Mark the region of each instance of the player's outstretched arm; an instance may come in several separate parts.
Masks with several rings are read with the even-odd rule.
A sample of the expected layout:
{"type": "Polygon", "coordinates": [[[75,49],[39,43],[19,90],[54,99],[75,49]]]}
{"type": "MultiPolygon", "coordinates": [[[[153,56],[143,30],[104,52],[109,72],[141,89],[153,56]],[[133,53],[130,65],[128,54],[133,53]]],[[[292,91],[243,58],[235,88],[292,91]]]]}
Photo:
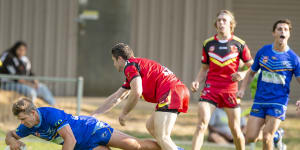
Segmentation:
{"type": "Polygon", "coordinates": [[[72,131],[72,130],[69,125],[65,125],[67,126],[62,127],[58,132],[60,136],[64,139],[64,143],[62,147],[62,150],[73,150],[75,146],[76,142],[76,140],[72,131]]]}
{"type": "Polygon", "coordinates": [[[107,98],[103,104],[92,113],[92,116],[96,116],[96,115],[105,113],[107,112],[117,105],[123,100],[127,98],[128,94],[130,93],[129,90],[125,89],[121,87],[122,88],[120,88],[114,93],[107,98]]]}
{"type": "Polygon", "coordinates": [[[22,137],[20,137],[16,134],[15,130],[11,130],[13,131],[9,131],[6,135],[5,141],[7,145],[9,145],[11,150],[17,150],[21,148],[23,146],[24,146],[26,145],[22,142],[18,140],[22,137]]]}
{"type": "Polygon", "coordinates": [[[122,126],[126,125],[125,124],[126,116],[136,105],[139,99],[142,95],[143,90],[142,85],[142,81],[141,77],[135,77],[130,83],[131,90],[127,100],[127,102],[124,108],[123,109],[122,113],[119,117],[119,121],[122,126]]]}

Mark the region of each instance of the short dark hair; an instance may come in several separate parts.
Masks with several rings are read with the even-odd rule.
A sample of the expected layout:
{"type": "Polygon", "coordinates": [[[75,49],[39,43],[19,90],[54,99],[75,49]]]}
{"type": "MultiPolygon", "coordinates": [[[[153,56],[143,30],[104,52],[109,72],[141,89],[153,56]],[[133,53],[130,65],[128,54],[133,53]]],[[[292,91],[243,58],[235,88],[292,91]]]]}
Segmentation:
{"type": "Polygon", "coordinates": [[[134,54],[132,50],[129,46],[129,45],[122,43],[120,43],[116,44],[116,45],[112,47],[112,52],[113,58],[114,56],[117,60],[120,55],[124,60],[128,60],[130,58],[134,56],[134,54]]]}
{"type": "Polygon", "coordinates": [[[277,25],[281,23],[287,24],[289,27],[290,32],[292,29],[292,24],[290,20],[288,19],[282,19],[284,20],[279,20],[275,22],[273,26],[273,30],[271,31],[275,32],[277,25]]]}
{"type": "Polygon", "coordinates": [[[24,112],[25,114],[29,114],[32,110],[36,110],[36,106],[33,104],[32,100],[29,99],[25,97],[23,97],[21,98],[14,103],[12,107],[12,111],[15,116],[17,116],[19,113],[24,112]]]}

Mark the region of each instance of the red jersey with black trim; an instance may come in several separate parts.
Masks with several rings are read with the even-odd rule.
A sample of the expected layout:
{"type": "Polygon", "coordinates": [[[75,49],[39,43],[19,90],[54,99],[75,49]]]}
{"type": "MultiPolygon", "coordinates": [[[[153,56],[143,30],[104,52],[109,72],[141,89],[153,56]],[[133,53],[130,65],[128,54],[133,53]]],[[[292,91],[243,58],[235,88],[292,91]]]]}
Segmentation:
{"type": "Polygon", "coordinates": [[[124,73],[126,77],[126,82],[121,86],[126,89],[130,89],[130,82],[136,77],[140,76],[142,80],[143,93],[142,94],[144,99],[149,102],[154,103],[159,103],[159,98],[164,94],[169,91],[172,86],[176,84],[183,84],[169,69],[152,60],[151,60],[144,58],[131,58],[127,60],[124,70],[124,73]]]}
{"type": "Polygon", "coordinates": [[[245,42],[236,36],[232,35],[231,39],[227,40],[218,40],[216,35],[204,41],[203,45],[202,60],[202,64],[209,64],[209,70],[207,74],[206,81],[206,87],[227,92],[237,92],[238,86],[238,82],[233,82],[231,75],[232,74],[238,71],[239,63],[240,58],[243,62],[247,62],[252,60],[251,54],[249,49],[245,42]]]}

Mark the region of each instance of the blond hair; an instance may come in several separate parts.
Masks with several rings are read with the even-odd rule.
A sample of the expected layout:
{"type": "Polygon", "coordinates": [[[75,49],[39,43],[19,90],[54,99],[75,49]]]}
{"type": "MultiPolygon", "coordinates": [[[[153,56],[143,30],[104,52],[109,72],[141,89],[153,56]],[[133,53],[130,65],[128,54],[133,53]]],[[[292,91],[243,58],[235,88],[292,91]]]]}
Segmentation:
{"type": "Polygon", "coordinates": [[[217,29],[217,19],[219,15],[224,14],[225,14],[231,17],[230,25],[231,33],[233,33],[237,23],[235,19],[234,15],[231,11],[227,10],[222,10],[218,12],[216,16],[216,19],[214,24],[217,29]]]}

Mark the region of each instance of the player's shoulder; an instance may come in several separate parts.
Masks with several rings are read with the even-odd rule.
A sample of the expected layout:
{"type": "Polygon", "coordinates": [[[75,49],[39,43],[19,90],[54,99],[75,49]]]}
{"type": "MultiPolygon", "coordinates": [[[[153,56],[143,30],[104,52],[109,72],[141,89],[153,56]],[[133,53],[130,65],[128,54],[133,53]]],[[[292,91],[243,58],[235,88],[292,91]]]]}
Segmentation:
{"type": "Polygon", "coordinates": [[[245,41],[238,37],[234,35],[233,34],[232,40],[236,41],[242,45],[245,45],[247,43],[245,41]]]}
{"type": "Polygon", "coordinates": [[[210,37],[205,40],[204,40],[203,44],[204,48],[209,42],[211,42],[215,40],[215,36],[212,36],[210,37]]]}
{"type": "Polygon", "coordinates": [[[288,52],[290,56],[296,58],[294,59],[299,59],[299,55],[292,49],[289,49],[288,52]]]}
{"type": "Polygon", "coordinates": [[[131,67],[135,68],[139,68],[139,64],[145,61],[141,58],[137,58],[133,57],[135,58],[131,58],[127,60],[126,61],[126,62],[124,70],[125,71],[129,68],[133,68],[131,67]]]}
{"type": "Polygon", "coordinates": [[[64,111],[53,107],[39,107],[37,110],[43,115],[51,116],[55,115],[54,116],[58,114],[64,113],[64,111]]]}
{"type": "Polygon", "coordinates": [[[60,111],[62,110],[52,107],[41,107],[37,108],[39,111],[60,111]]]}

